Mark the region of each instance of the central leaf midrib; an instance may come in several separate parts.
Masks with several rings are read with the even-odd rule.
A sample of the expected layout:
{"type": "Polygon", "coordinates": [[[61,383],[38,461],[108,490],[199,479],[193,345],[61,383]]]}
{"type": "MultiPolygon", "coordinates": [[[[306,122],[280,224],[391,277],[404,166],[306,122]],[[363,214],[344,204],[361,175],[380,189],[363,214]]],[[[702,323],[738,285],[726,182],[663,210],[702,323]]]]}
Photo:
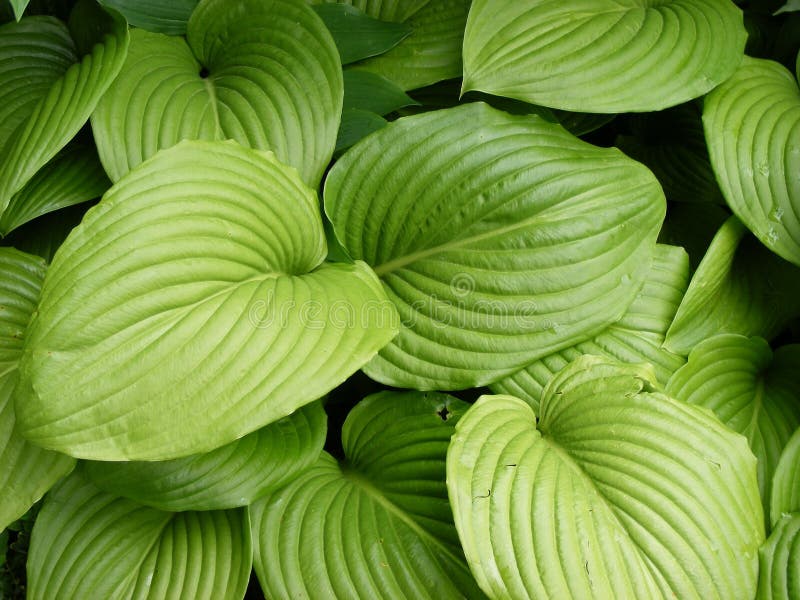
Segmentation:
{"type": "Polygon", "coordinates": [[[204,87],[209,96],[209,100],[214,120],[215,133],[214,134],[214,139],[218,141],[226,139],[222,130],[219,113],[218,101],[215,87],[210,76],[202,79],[204,87]]]}

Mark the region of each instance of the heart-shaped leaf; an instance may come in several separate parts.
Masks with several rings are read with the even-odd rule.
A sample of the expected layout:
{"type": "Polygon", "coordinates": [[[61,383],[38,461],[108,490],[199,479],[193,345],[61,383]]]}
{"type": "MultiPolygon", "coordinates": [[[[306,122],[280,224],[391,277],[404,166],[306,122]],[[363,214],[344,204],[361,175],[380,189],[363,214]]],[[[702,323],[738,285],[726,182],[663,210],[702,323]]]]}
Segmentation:
{"type": "Polygon", "coordinates": [[[767,541],[759,551],[760,565],[759,585],[756,600],[793,600],[800,597],[800,511],[790,515],[786,515],[777,522],[772,533],[767,541]]]}
{"type": "Polygon", "coordinates": [[[758,568],[757,550],[764,539],[763,518],[756,478],[756,462],[744,437],[730,431],[706,410],[651,391],[656,382],[648,368],[584,356],[557,374],[545,390],[538,423],[530,406],[511,396],[482,396],[458,423],[447,457],[447,481],[456,524],[469,565],[483,590],[493,598],[691,598],[750,599],[755,593],[758,568]]]}
{"type": "Polygon", "coordinates": [[[211,452],[167,461],[151,462],[104,462],[90,461],[83,463],[84,472],[93,483],[105,491],[166,511],[211,510],[239,507],[248,505],[261,496],[284,485],[315,463],[321,454],[326,434],[326,415],[320,402],[305,406],[286,417],[211,452]]]}
{"type": "Polygon", "coordinates": [[[198,3],[198,0],[97,0],[103,5],[114,9],[121,13],[132,26],[150,31],[163,33],[171,35],[183,35],[186,31],[188,21],[192,12],[198,3]]]}
{"type": "Polygon", "coordinates": [[[772,253],[751,236],[736,217],[730,217],[717,232],[691,281],[667,335],[664,346],[673,352],[686,356],[691,349],[708,337],[721,333],[735,333],[747,336],[758,336],[770,340],[782,330],[789,321],[800,314],[800,270],[772,253]]]}
{"type": "Polygon", "coordinates": [[[543,358],[508,377],[491,384],[490,389],[496,393],[516,396],[526,401],[538,412],[543,389],[553,376],[571,362],[584,354],[605,356],[628,363],[650,363],[654,368],[657,379],[661,384],[666,384],[673,372],[684,364],[684,359],[662,348],[665,334],[671,323],[688,283],[689,271],[688,257],[683,249],[659,244],[653,257],[653,262],[642,288],[622,318],[591,339],[543,358]]]}
{"type": "Polygon", "coordinates": [[[800,134],[800,90],[794,75],[777,62],[747,57],[733,76],[707,96],[704,102],[703,121],[712,163],[726,200],[735,214],[767,247],[790,262],[800,266],[800,134]]]}
{"type": "Polygon", "coordinates": [[[464,90],[478,90],[566,110],[610,113],[660,110],[701,96],[729,77],[742,59],[747,36],[741,12],[730,0],[630,0],[623,2],[608,0],[581,0],[577,2],[560,2],[556,0],[533,0],[525,2],[473,0],[464,38],[464,90]]]}
{"type": "Polygon", "coordinates": [[[90,484],[78,470],[53,490],[47,497],[34,526],[27,566],[28,580],[28,599],[33,600],[50,600],[76,598],[152,599],[179,598],[218,600],[241,600],[245,595],[252,561],[252,550],[247,513],[243,510],[170,513],[143,506],[102,491],[90,484]]]}
{"type": "Polygon", "coordinates": [[[758,480],[765,516],[769,517],[770,500],[774,473],[783,449],[792,434],[800,425],[800,381],[796,378],[800,369],[800,345],[784,346],[773,353],[768,344],[762,339],[729,334],[723,334],[706,339],[695,347],[689,355],[687,364],[675,373],[666,387],[666,393],[674,398],[711,409],[729,427],[747,437],[750,446],[758,460],[758,480]]]}
{"type": "Polygon", "coordinates": [[[120,74],[92,116],[92,124],[101,160],[113,182],[158,151],[185,139],[233,139],[249,147],[272,150],[281,161],[297,168],[305,182],[315,188],[333,153],[342,105],[342,74],[338,51],[324,23],[303,0],[203,0],[191,15],[186,40],[136,29],[132,34],[130,53],[120,74]]]}
{"type": "MultiPolygon", "coordinates": [[[[126,57],[129,42],[127,25],[119,14],[104,14],[109,31],[102,37],[102,43],[95,44],[85,56],[79,57],[74,43],[63,23],[51,17],[33,17],[0,26],[0,214],[34,174],[57,154],[87,121],[97,102],[117,75],[126,57]]],[[[24,210],[18,206],[15,211],[24,210]]]]}
{"type": "Polygon", "coordinates": [[[22,351],[24,332],[36,307],[46,267],[41,259],[3,247],[0,251],[0,530],[23,515],[54,484],[74,467],[75,461],[70,457],[42,449],[27,442],[18,432],[12,395],[18,379],[17,367],[22,351]]]}
{"type": "Polygon", "coordinates": [[[316,194],[302,183],[296,171],[279,163],[271,153],[250,150],[233,142],[184,142],[153,157],[115,185],[59,248],[45,280],[39,310],[30,326],[20,370],[22,375],[17,394],[19,431],[37,444],[83,458],[102,460],[162,460],[210,451],[281,418],[328,392],[361,366],[397,333],[397,315],[374,274],[365,264],[323,264],[327,249],[316,194]]]}
{"type": "Polygon", "coordinates": [[[403,324],[401,334],[364,369],[370,377],[391,385],[421,389],[451,389],[475,387],[495,381],[542,357],[591,337],[619,318],[633,300],[646,275],[665,208],[664,194],[650,171],[613,149],[599,149],[575,138],[560,127],[535,116],[512,116],[478,102],[458,107],[399,119],[347,151],[330,172],[325,187],[325,208],[337,236],[350,255],[373,266],[391,300],[398,306],[403,324]]]}
{"type": "Polygon", "coordinates": [[[770,516],[773,527],[785,515],[791,513],[800,513],[800,429],[797,429],[785,446],[776,467],[772,484],[772,490],[770,506],[770,516]]]}
{"type": "Polygon", "coordinates": [[[477,598],[482,597],[466,566],[453,523],[445,482],[445,453],[456,422],[467,408],[466,403],[444,394],[412,392],[398,393],[384,392],[367,397],[349,413],[341,434],[345,457],[341,464],[326,452],[312,469],[276,492],[250,506],[255,554],[254,567],[267,598],[477,598]]]}

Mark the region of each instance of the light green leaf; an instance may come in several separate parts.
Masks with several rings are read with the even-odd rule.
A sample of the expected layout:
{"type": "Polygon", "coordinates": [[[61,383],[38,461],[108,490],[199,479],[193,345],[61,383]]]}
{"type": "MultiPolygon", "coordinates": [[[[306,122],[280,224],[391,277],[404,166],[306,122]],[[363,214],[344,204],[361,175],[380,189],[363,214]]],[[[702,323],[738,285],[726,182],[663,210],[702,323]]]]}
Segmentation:
{"type": "Polygon", "coordinates": [[[800,91],[794,75],[777,62],[747,57],[733,76],[707,96],[704,102],[703,122],[712,163],[727,203],[739,218],[770,250],[800,267],[800,133],[800,91]]]}
{"type": "Polygon", "coordinates": [[[785,346],[773,352],[763,339],[730,334],[723,334],[706,339],[691,350],[687,364],[675,373],[666,387],[666,393],[674,398],[711,409],[730,428],[746,437],[758,461],[758,480],[765,516],[768,520],[773,477],[782,451],[792,434],[800,425],[800,381],[796,378],[800,369],[800,345],[785,346]]]}
{"type": "Polygon", "coordinates": [[[184,598],[216,600],[238,600],[244,598],[252,562],[252,550],[247,513],[243,510],[170,513],[143,506],[101,491],[76,472],[58,486],[48,495],[34,525],[27,567],[29,600],[51,600],[83,598],[146,599],[184,598]]]}
{"type": "Polygon", "coordinates": [[[561,109],[602,113],[637,112],[660,110],[701,96],[729,77],[742,59],[747,34],[743,24],[742,12],[729,0],[664,0],[657,2],[645,0],[581,0],[577,2],[563,2],[556,0],[533,0],[526,2],[473,0],[464,38],[464,90],[478,90],[561,109]]]}
{"type": "Polygon", "coordinates": [[[728,430],[710,412],[651,391],[656,383],[651,371],[643,365],[625,365],[597,357],[582,357],[560,372],[545,389],[538,423],[530,406],[511,396],[482,396],[458,423],[447,456],[447,483],[457,529],[470,566],[483,590],[492,598],[751,599],[755,593],[758,568],[757,550],[764,539],[763,518],[756,479],[756,462],[743,437],[728,430]]]}
{"type": "Polygon", "coordinates": [[[114,9],[121,13],[131,25],[150,31],[173,35],[183,35],[186,31],[188,21],[192,12],[198,3],[198,0],[97,0],[103,5],[114,9]]]}
{"type": "Polygon", "coordinates": [[[785,516],[779,520],[765,545],[759,550],[760,566],[759,586],[756,600],[794,600],[800,597],[800,512],[785,516]]]}
{"type": "Polygon", "coordinates": [[[364,368],[367,375],[390,385],[420,389],[455,389],[481,386],[497,380],[542,357],[585,340],[620,318],[633,300],[649,268],[657,230],[663,218],[665,203],[659,184],[647,169],[613,149],[600,149],[576,139],[559,126],[535,116],[512,116],[476,102],[460,107],[399,119],[352,148],[334,165],[325,184],[325,208],[338,238],[353,258],[372,264],[391,300],[397,305],[403,325],[400,335],[364,368]]]}
{"type": "Polygon", "coordinates": [[[782,452],[773,478],[770,508],[770,516],[773,527],[784,515],[795,512],[800,512],[800,429],[796,429],[782,452]]]}
{"type": "Polygon", "coordinates": [[[102,43],[95,44],[89,53],[80,58],[65,26],[54,18],[36,17],[0,26],[0,139],[0,215],[4,212],[16,193],[69,142],[88,119],[97,102],[120,70],[128,49],[128,26],[118,14],[107,17],[111,28],[102,38],[102,43]]]}
{"type": "Polygon", "coordinates": [[[12,395],[18,379],[17,365],[22,352],[24,332],[36,307],[45,271],[44,262],[40,259],[9,248],[1,248],[0,253],[0,531],[19,518],[44,495],[47,490],[74,467],[75,461],[69,457],[42,449],[27,442],[17,431],[13,399],[12,395]]]}
{"type": "Polygon", "coordinates": [[[5,212],[0,215],[0,235],[5,235],[27,222],[44,214],[100,197],[111,185],[99,161],[94,144],[70,143],[53,159],[37,172],[19,192],[13,196],[5,212]]]}
{"type": "Polygon", "coordinates": [[[261,496],[284,485],[315,463],[322,451],[326,433],[326,416],[321,404],[317,402],[300,409],[293,414],[211,452],[168,461],[152,462],[101,462],[91,461],[83,463],[85,475],[101,489],[162,510],[172,511],[225,509],[248,505],[261,496]]]}
{"type": "Polygon", "coordinates": [[[693,347],[708,337],[721,333],[735,333],[747,336],[758,336],[769,340],[779,333],[790,320],[800,314],[800,270],[776,256],[751,236],[747,235],[747,229],[734,217],[730,217],[718,231],[694,275],[667,335],[664,346],[673,352],[686,356],[693,347]]]}
{"type": "Polygon", "coordinates": [[[466,566],[453,522],[445,482],[445,454],[455,423],[469,405],[442,393],[384,392],[367,397],[350,412],[341,432],[345,458],[341,463],[325,452],[314,467],[285,487],[250,506],[255,553],[254,566],[266,598],[404,598],[425,599],[482,597],[466,566]]]}
{"type": "Polygon", "coordinates": [[[780,9],[775,12],[776,15],[788,12],[793,12],[800,11],[800,0],[788,0],[780,9]]]}
{"type": "Polygon", "coordinates": [[[333,38],[339,53],[342,64],[346,65],[363,59],[382,54],[394,47],[410,34],[413,30],[408,25],[381,20],[368,16],[358,9],[347,4],[329,3],[324,3],[314,7],[315,12],[320,16],[333,38]]]}
{"type": "Polygon", "coordinates": [[[353,6],[373,18],[385,21],[396,22],[404,22],[432,0],[311,0],[311,4],[338,3],[353,6]]]}
{"type": "Polygon", "coordinates": [[[9,0],[14,12],[14,16],[16,21],[20,21],[26,8],[29,3],[29,0],[9,0]]]}
{"type": "Polygon", "coordinates": [[[462,69],[461,53],[464,29],[469,8],[470,0],[432,0],[406,21],[414,31],[395,48],[377,57],[358,63],[357,67],[379,74],[391,80],[405,90],[415,89],[448,79],[460,76],[462,69]]]}
{"type": "Polygon", "coordinates": [[[251,148],[272,150],[281,161],[298,169],[304,181],[316,188],[333,152],[342,106],[342,70],[334,42],[321,20],[303,0],[278,0],[266,3],[259,0],[202,0],[191,17],[186,40],[140,30],[132,32],[131,49],[121,73],[92,116],[92,124],[101,160],[113,182],[144,160],[184,139],[221,140],[231,138],[251,148]]]}
{"type": "Polygon", "coordinates": [[[379,130],[387,125],[386,119],[368,110],[354,109],[348,109],[343,111],[340,127],[337,138],[335,150],[335,154],[340,154],[368,135],[379,130]]]}
{"type": "Polygon", "coordinates": [[[641,289],[623,317],[593,338],[545,357],[508,377],[489,385],[492,391],[499,394],[512,395],[527,401],[537,413],[543,390],[553,376],[571,362],[584,354],[599,355],[629,363],[650,363],[654,368],[657,381],[664,386],[674,371],[684,364],[684,359],[662,348],[665,334],[670,325],[688,284],[689,272],[688,256],[683,249],[671,246],[657,245],[650,270],[641,289]]]}
{"type": "Polygon", "coordinates": [[[411,98],[401,89],[392,82],[377,74],[366,71],[348,69],[343,72],[344,84],[344,99],[343,110],[356,109],[370,111],[379,115],[385,115],[405,106],[420,105],[417,101],[411,98]]]}
{"type": "Polygon", "coordinates": [[[271,153],[250,150],[233,142],[184,142],[153,157],[116,184],[76,227],[58,251],[45,280],[39,310],[30,327],[21,364],[16,408],[21,433],[37,444],[83,458],[99,460],[163,460],[210,451],[281,418],[327,393],[371,358],[397,332],[397,315],[374,274],[365,264],[322,264],[327,251],[316,194],[302,183],[296,171],[279,163],[271,153]]]}

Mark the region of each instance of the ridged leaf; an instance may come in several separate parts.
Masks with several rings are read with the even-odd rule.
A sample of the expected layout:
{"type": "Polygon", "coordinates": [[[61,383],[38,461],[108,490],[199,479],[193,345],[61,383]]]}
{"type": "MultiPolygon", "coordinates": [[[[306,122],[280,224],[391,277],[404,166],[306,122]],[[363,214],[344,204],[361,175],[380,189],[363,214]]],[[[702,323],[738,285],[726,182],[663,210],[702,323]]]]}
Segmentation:
{"type": "Polygon", "coordinates": [[[102,37],[102,43],[95,44],[89,53],[80,58],[65,26],[54,18],[36,17],[0,26],[0,124],[0,215],[33,175],[57,154],[87,121],[97,102],[117,75],[126,57],[129,42],[127,24],[117,13],[105,16],[109,29],[102,37]]]}
{"type": "Polygon", "coordinates": [[[747,57],[733,76],[711,93],[704,101],[703,121],[711,159],[721,187],[729,206],[745,225],[770,249],[790,262],[800,266],[800,90],[793,74],[777,62],[747,57]]]}
{"type": "Polygon", "coordinates": [[[367,397],[350,412],[341,432],[345,458],[341,463],[325,452],[315,466],[283,489],[256,502],[250,509],[255,553],[254,566],[266,598],[403,598],[426,599],[482,597],[466,566],[453,523],[445,482],[445,454],[455,423],[468,405],[446,394],[413,392],[398,393],[384,392],[367,397]]]}
{"type": "Polygon", "coordinates": [[[800,513],[800,429],[797,429],[784,448],[777,465],[773,480],[770,508],[770,516],[773,527],[785,515],[791,513],[800,513]]]}
{"type": "Polygon", "coordinates": [[[800,425],[800,381],[796,378],[800,369],[800,345],[785,346],[773,352],[764,340],[731,334],[723,334],[706,339],[695,347],[689,355],[687,364],[676,372],[667,384],[666,393],[674,398],[711,409],[731,429],[746,436],[753,452],[758,460],[758,481],[765,514],[768,520],[773,477],[782,451],[792,434],[800,425]]]}
{"type": "Polygon", "coordinates": [[[83,458],[102,460],[162,460],[210,451],[281,418],[328,392],[361,366],[396,334],[397,316],[373,272],[364,264],[323,264],[327,249],[316,194],[302,183],[296,171],[279,163],[271,153],[253,151],[232,142],[184,142],[155,156],[116,184],[73,231],[56,254],[45,281],[38,313],[31,324],[20,369],[22,376],[16,397],[20,431],[37,444],[83,458]]]}
{"type": "Polygon", "coordinates": [[[284,485],[315,463],[322,451],[326,433],[326,416],[320,402],[302,408],[288,416],[209,453],[161,462],[102,462],[90,461],[83,463],[84,472],[93,483],[104,490],[162,510],[172,511],[224,509],[248,505],[261,496],[284,485]]]}
{"type": "Polygon", "coordinates": [[[772,253],[751,236],[736,217],[730,217],[720,228],[693,276],[665,340],[665,347],[674,352],[686,356],[692,348],[706,338],[721,333],[735,333],[747,336],[758,336],[770,340],[781,331],[790,320],[800,314],[800,270],[772,253]]]}
{"type": "Polygon", "coordinates": [[[478,90],[561,109],[602,113],[654,111],[673,106],[703,95],[730,76],[741,61],[747,36],[741,12],[730,0],[628,0],[621,2],[606,0],[582,0],[576,3],[553,0],[511,1],[473,0],[464,38],[464,90],[478,90]]]}
{"type": "Polygon", "coordinates": [[[132,33],[130,53],[117,79],[91,118],[101,160],[113,182],[144,160],[183,139],[221,140],[230,138],[252,148],[272,150],[281,161],[297,168],[306,183],[315,188],[333,152],[342,104],[342,75],[338,52],[323,22],[303,0],[277,0],[267,3],[256,0],[202,0],[190,18],[186,39],[138,30],[132,33]]]}
{"type": "Polygon", "coordinates": [[[187,24],[192,12],[198,3],[198,0],[97,0],[103,5],[114,9],[121,13],[132,26],[146,30],[173,35],[182,35],[186,32],[187,24]]]}
{"type": "Polygon", "coordinates": [[[399,119],[349,150],[332,169],[325,184],[325,207],[337,236],[352,257],[372,264],[391,300],[397,305],[403,324],[401,334],[364,369],[370,377],[391,385],[421,389],[452,389],[474,387],[495,381],[542,357],[591,337],[619,318],[633,300],[649,268],[657,230],[663,218],[665,203],[659,184],[647,169],[613,149],[600,149],[576,139],[559,126],[533,116],[512,116],[476,102],[460,107],[399,119]]]}
{"type": "Polygon", "coordinates": [[[657,245],[652,264],[643,286],[623,317],[593,338],[543,358],[508,377],[491,384],[490,388],[494,393],[512,395],[527,401],[537,413],[543,390],[554,375],[572,361],[584,354],[599,355],[629,363],[650,363],[654,368],[657,380],[664,386],[673,372],[684,364],[684,359],[662,348],[664,337],[688,284],[689,270],[688,257],[683,249],[664,245],[657,245]]]}
{"type": "Polygon", "coordinates": [[[244,597],[252,561],[252,547],[246,510],[171,513],[160,511],[101,491],[76,472],[54,489],[45,501],[34,526],[28,562],[28,599],[33,600],[69,600],[77,598],[151,599],[182,598],[217,600],[238,600],[244,597]]]}
{"type": "Polygon", "coordinates": [[[760,573],[757,600],[794,600],[800,597],[800,512],[785,516],[779,520],[766,543],[759,551],[760,563],[760,573]]]}
{"type": "Polygon", "coordinates": [[[582,357],[560,372],[545,389],[538,423],[530,406],[512,396],[482,396],[458,423],[447,455],[447,481],[455,520],[468,562],[482,589],[492,598],[749,599],[755,594],[758,568],[757,549],[764,540],[763,517],[757,488],[755,460],[743,437],[728,430],[710,412],[651,391],[656,382],[647,367],[625,365],[597,357],[582,357]]]}

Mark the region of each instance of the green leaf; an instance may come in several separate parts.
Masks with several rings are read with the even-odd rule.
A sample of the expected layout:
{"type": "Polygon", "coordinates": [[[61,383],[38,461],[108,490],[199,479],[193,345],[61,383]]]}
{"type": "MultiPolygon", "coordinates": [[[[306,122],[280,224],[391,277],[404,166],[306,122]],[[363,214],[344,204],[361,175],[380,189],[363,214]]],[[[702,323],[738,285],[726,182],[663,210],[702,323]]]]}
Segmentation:
{"type": "Polygon", "coordinates": [[[800,314],[800,271],[794,266],[777,257],[751,236],[747,235],[747,229],[734,217],[730,217],[718,231],[694,275],[667,335],[664,346],[673,352],[686,356],[692,348],[705,339],[719,333],[735,333],[747,336],[758,336],[770,340],[782,330],[789,321],[800,314]]]}
{"type": "Polygon", "coordinates": [[[731,78],[707,96],[704,103],[703,121],[712,164],[727,202],[739,219],[771,250],[790,262],[800,266],[800,120],[800,90],[793,74],[777,62],[747,57],[731,78]]]}
{"type": "Polygon", "coordinates": [[[98,198],[110,187],[110,183],[99,161],[94,144],[70,143],[53,159],[37,172],[19,192],[14,195],[5,211],[0,217],[0,234],[5,235],[27,222],[49,212],[98,198]]]}
{"type": "Polygon", "coordinates": [[[333,40],[316,13],[303,0],[278,0],[266,3],[259,0],[202,0],[190,18],[186,40],[140,30],[132,31],[131,50],[120,75],[93,113],[92,123],[100,159],[113,182],[158,151],[185,139],[221,140],[231,138],[248,147],[273,151],[279,160],[298,169],[304,181],[316,188],[333,152],[342,106],[342,69],[333,40]]]}
{"type": "Polygon", "coordinates": [[[613,149],[600,149],[576,139],[559,126],[533,116],[512,116],[476,102],[460,107],[399,119],[352,148],[333,166],[325,185],[325,208],[338,238],[353,258],[372,264],[391,300],[397,305],[403,325],[400,335],[364,369],[369,376],[390,385],[420,389],[451,389],[477,387],[497,380],[542,357],[591,337],[622,316],[644,280],[664,213],[664,195],[650,171],[613,149]]]}
{"type": "Polygon", "coordinates": [[[445,454],[455,423],[469,405],[443,393],[384,392],[367,397],[350,412],[341,432],[345,458],[341,463],[325,452],[314,467],[285,487],[250,506],[255,553],[254,566],[266,598],[475,598],[482,597],[466,566],[453,522],[445,482],[445,454]]]}
{"type": "Polygon", "coordinates": [[[383,128],[387,125],[386,119],[368,110],[354,109],[348,109],[343,111],[335,149],[335,154],[340,154],[368,135],[383,128]]]}
{"type": "Polygon", "coordinates": [[[757,600],[793,600],[800,597],[800,512],[787,515],[779,520],[769,538],[759,551],[760,571],[757,600]]]}
{"type": "Polygon", "coordinates": [[[102,5],[114,9],[122,14],[131,25],[153,32],[158,32],[171,35],[181,35],[185,34],[191,13],[198,4],[198,0],[98,0],[102,5]]]}
{"type": "Polygon", "coordinates": [[[602,113],[637,112],[660,110],[701,96],[729,77],[742,59],[747,36],[741,12],[730,0],[680,0],[611,2],[607,0],[584,0],[578,4],[545,0],[497,3],[493,0],[473,0],[464,38],[464,90],[478,90],[561,109],[602,113]]]}
{"type": "Polygon", "coordinates": [[[1,248],[0,253],[0,531],[19,518],[44,495],[47,490],[74,467],[75,462],[72,458],[42,449],[29,443],[18,433],[12,396],[18,379],[17,366],[22,350],[24,333],[36,306],[45,272],[45,265],[41,259],[7,248],[1,248]]]}
{"type": "Polygon", "coordinates": [[[76,472],[54,489],[48,496],[34,526],[28,563],[28,599],[33,600],[49,600],[75,598],[149,599],[182,598],[217,600],[238,600],[244,597],[251,567],[252,548],[247,513],[243,510],[170,513],[143,506],[101,491],[76,472]]]}
{"type": "Polygon", "coordinates": [[[321,404],[317,401],[280,420],[209,453],[161,462],[99,462],[91,461],[83,463],[84,473],[98,488],[165,511],[212,510],[246,506],[267,493],[284,485],[314,464],[322,452],[326,431],[326,416],[321,404]]]}
{"type": "Polygon", "coordinates": [[[777,464],[772,484],[772,490],[770,506],[770,515],[773,528],[784,515],[800,512],[800,429],[796,429],[784,449],[777,464]]]}
{"type": "Polygon", "coordinates": [[[623,317],[593,338],[545,357],[508,377],[492,384],[490,388],[495,393],[512,395],[527,401],[537,413],[544,388],[553,376],[571,362],[584,354],[603,356],[629,363],[650,363],[653,367],[658,383],[666,384],[673,372],[684,364],[684,359],[662,348],[665,334],[670,325],[688,284],[689,272],[688,256],[683,249],[664,245],[657,245],[650,270],[641,289],[623,317]]]}
{"type": "Polygon", "coordinates": [[[764,539],[763,518],[756,479],[756,462],[743,437],[728,430],[710,412],[651,391],[656,383],[651,371],[643,365],[625,365],[597,357],[582,357],[560,372],[545,389],[538,423],[530,406],[511,396],[482,396],[458,423],[447,456],[447,483],[457,528],[470,568],[484,591],[493,598],[701,598],[750,599],[755,593],[758,568],[757,550],[764,539]]]}
{"type": "Polygon", "coordinates": [[[0,240],[0,245],[14,248],[43,258],[49,263],[58,249],[72,229],[79,224],[83,216],[89,207],[89,202],[79,205],[72,206],[39,217],[14,230],[10,235],[0,240]]]}
{"type": "Polygon", "coordinates": [[[320,17],[330,32],[337,47],[342,64],[346,65],[363,59],[382,54],[394,47],[412,32],[412,28],[406,24],[390,22],[373,18],[365,14],[360,10],[347,4],[325,3],[314,7],[315,11],[320,17]]]}
{"type": "Polygon", "coordinates": [[[658,178],[663,187],[668,200],[679,202],[707,202],[725,204],[710,163],[705,141],[700,111],[693,102],[659,112],[631,116],[632,135],[618,136],[615,145],[628,155],[648,166],[658,178]]]}
{"type": "MultiPolygon", "coordinates": [[[[617,115],[611,114],[597,114],[576,112],[559,110],[554,110],[553,113],[557,121],[566,129],[577,136],[582,136],[595,131],[614,120],[617,115]]],[[[543,111],[547,107],[538,107],[543,111]]]]}
{"type": "Polygon", "coordinates": [[[311,0],[311,4],[336,3],[350,5],[358,9],[374,19],[393,22],[403,22],[416,13],[432,0],[311,0]]]}
{"type": "Polygon", "coordinates": [[[395,48],[377,57],[358,63],[357,67],[379,74],[393,81],[404,90],[416,89],[444,80],[460,76],[462,69],[461,51],[464,31],[470,0],[432,0],[406,21],[414,31],[395,48]]]}
{"type": "Polygon", "coordinates": [[[674,398],[711,409],[730,428],[746,437],[758,461],[758,481],[765,515],[768,519],[773,477],[782,451],[792,434],[800,425],[800,381],[796,377],[800,369],[800,345],[785,346],[773,352],[763,339],[730,334],[723,334],[706,339],[691,350],[687,364],[675,373],[666,387],[666,393],[674,398]]]}
{"type": "Polygon", "coordinates": [[[327,393],[371,358],[397,332],[397,314],[366,264],[323,264],[327,249],[316,194],[302,183],[296,171],[279,163],[271,153],[250,150],[232,142],[183,142],[156,155],[117,183],[77,226],[58,251],[45,280],[39,310],[30,326],[20,370],[22,374],[16,407],[21,432],[37,444],[82,458],[101,460],[163,460],[210,451],[281,418],[327,393]]]}
{"type": "Polygon", "coordinates": [[[385,115],[400,108],[412,105],[420,105],[417,101],[410,97],[400,88],[392,82],[382,76],[366,71],[348,69],[343,72],[344,90],[343,110],[359,109],[373,112],[379,115],[385,115]]]}
{"type": "Polygon", "coordinates": [[[16,21],[20,21],[23,15],[23,14],[29,3],[29,0],[9,0],[14,12],[14,16],[16,21]]]}
{"type": "Polygon", "coordinates": [[[89,53],[80,58],[64,25],[55,19],[47,17],[33,17],[0,26],[0,146],[0,215],[4,212],[15,194],[71,140],[88,119],[96,104],[118,73],[126,56],[129,42],[127,24],[117,14],[109,16],[110,29],[89,53]]]}
{"type": "Polygon", "coordinates": [[[782,7],[775,12],[776,15],[788,12],[793,12],[800,11],[800,0],[788,0],[782,7]]]}

